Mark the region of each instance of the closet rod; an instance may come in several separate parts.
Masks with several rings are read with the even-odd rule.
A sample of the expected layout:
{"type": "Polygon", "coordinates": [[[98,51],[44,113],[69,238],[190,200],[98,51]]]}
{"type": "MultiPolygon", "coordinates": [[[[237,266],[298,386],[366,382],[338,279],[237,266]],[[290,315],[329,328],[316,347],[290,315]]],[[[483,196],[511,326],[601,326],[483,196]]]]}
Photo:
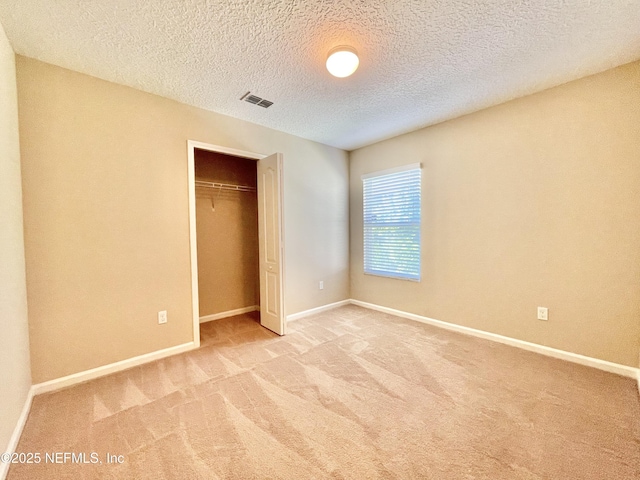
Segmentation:
{"type": "Polygon", "coordinates": [[[227,190],[247,192],[255,192],[256,188],[251,186],[243,185],[226,184],[222,183],[201,181],[195,180],[195,186],[197,187],[210,188],[218,190],[227,190]]]}

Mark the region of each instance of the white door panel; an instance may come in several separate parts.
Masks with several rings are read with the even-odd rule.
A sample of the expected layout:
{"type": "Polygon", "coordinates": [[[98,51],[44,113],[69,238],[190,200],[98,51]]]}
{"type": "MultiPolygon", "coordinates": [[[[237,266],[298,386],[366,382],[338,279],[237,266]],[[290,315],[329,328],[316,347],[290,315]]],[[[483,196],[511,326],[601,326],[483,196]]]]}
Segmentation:
{"type": "Polygon", "coordinates": [[[258,199],[259,235],[261,325],[283,336],[285,332],[283,289],[282,222],[282,155],[277,153],[258,161],[258,199]]]}

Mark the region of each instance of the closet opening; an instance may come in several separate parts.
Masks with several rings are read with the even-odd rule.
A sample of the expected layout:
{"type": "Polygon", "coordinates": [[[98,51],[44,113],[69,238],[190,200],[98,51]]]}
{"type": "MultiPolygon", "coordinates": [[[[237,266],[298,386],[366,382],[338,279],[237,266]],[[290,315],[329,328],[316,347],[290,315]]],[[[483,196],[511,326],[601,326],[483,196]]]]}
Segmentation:
{"type": "Polygon", "coordinates": [[[192,288],[194,319],[194,342],[197,346],[241,339],[244,331],[249,337],[262,334],[273,335],[261,329],[261,325],[283,336],[285,327],[284,318],[282,224],[282,156],[278,154],[267,156],[189,141],[189,179],[192,288]]]}
{"type": "Polygon", "coordinates": [[[255,160],[237,157],[217,152],[195,149],[196,222],[200,333],[202,345],[222,340],[225,335],[236,335],[260,323],[259,257],[257,183],[257,164],[255,160]]]}

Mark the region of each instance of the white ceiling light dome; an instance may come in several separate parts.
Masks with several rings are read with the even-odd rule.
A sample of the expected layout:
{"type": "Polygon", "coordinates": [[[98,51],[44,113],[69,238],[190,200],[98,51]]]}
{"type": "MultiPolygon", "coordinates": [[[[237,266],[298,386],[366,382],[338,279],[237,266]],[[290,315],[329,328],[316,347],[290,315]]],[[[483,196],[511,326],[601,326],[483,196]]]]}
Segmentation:
{"type": "Polygon", "coordinates": [[[329,52],[326,64],[327,70],[334,76],[340,78],[348,77],[355,72],[359,65],[359,59],[356,51],[354,48],[347,46],[339,46],[334,48],[329,52]]]}

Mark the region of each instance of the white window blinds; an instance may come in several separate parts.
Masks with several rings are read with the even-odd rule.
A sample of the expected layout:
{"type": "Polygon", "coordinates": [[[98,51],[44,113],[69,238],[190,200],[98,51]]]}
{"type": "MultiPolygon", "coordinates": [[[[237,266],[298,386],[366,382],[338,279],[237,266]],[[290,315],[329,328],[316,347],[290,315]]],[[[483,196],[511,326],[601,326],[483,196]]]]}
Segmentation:
{"type": "Polygon", "coordinates": [[[362,176],[363,186],[364,240],[364,273],[420,281],[420,265],[421,175],[420,164],[411,164],[403,167],[377,172],[362,176]]]}

